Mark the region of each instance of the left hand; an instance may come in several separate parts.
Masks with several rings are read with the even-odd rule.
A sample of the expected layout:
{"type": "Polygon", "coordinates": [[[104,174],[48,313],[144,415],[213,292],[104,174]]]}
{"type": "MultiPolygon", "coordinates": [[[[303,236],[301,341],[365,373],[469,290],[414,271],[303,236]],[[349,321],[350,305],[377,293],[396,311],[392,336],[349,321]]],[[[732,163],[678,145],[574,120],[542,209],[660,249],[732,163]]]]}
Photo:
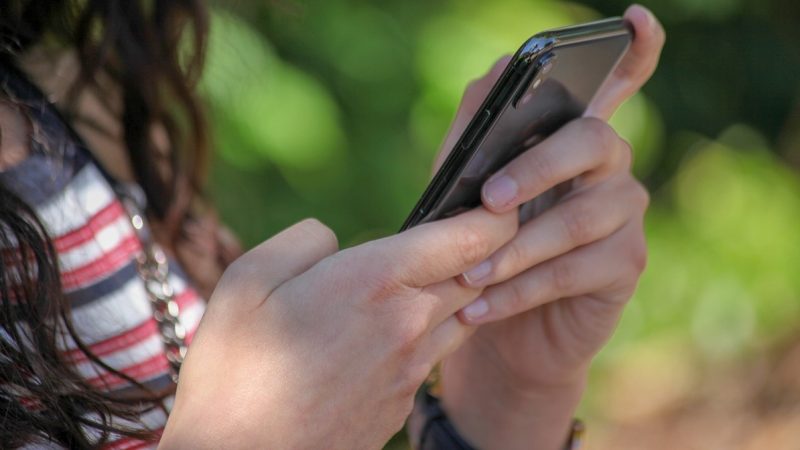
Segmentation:
{"type": "MultiPolygon", "coordinates": [[[[467,439],[480,448],[557,448],[564,443],[569,422],[580,397],[590,361],[609,338],[626,303],[632,295],[647,258],[642,222],[649,195],[630,173],[631,149],[605,122],[622,102],[635,93],[654,72],[664,40],[664,31],[650,12],[637,5],[626,11],[626,17],[634,26],[637,34],[629,52],[590,105],[585,118],[570,123],[542,143],[517,158],[487,181],[483,191],[484,206],[497,213],[514,209],[564,181],[575,179],[574,189],[551,208],[522,226],[514,239],[464,276],[462,282],[473,287],[487,287],[480,299],[458,313],[463,322],[482,326],[457,352],[444,361],[442,376],[442,401],[452,420],[467,439]]],[[[500,62],[487,77],[470,86],[445,146],[455,140],[505,64],[500,62]]]]}

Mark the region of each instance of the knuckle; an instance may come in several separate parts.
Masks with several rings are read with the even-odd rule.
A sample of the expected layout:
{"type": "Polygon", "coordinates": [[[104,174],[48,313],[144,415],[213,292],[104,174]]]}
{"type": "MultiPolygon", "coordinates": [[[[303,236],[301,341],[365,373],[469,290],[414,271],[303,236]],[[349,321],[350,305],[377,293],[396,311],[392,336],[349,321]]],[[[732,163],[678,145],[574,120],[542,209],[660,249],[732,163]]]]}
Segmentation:
{"type": "MultiPolygon", "coordinates": [[[[513,178],[520,180],[533,179],[544,185],[551,185],[556,177],[556,171],[554,163],[546,152],[528,152],[529,157],[523,169],[533,176],[515,177],[513,178]]],[[[515,167],[513,164],[511,168],[515,167]]]]}
{"type": "Polygon", "coordinates": [[[397,296],[403,291],[404,287],[396,273],[392,268],[385,268],[376,272],[378,273],[370,277],[367,283],[368,297],[371,303],[383,303],[397,296]]]}
{"type": "Polygon", "coordinates": [[[643,211],[649,207],[651,199],[649,191],[639,182],[634,180],[634,193],[636,201],[643,211]]]}
{"type": "Polygon", "coordinates": [[[569,207],[563,208],[560,217],[568,238],[574,246],[585,244],[592,240],[595,227],[592,212],[590,207],[578,201],[574,201],[569,207]]]}
{"type": "Polygon", "coordinates": [[[397,326],[395,332],[396,354],[403,359],[409,358],[416,353],[420,343],[427,330],[427,325],[425,321],[417,318],[413,318],[403,322],[402,325],[397,326]]]}
{"type": "Polygon", "coordinates": [[[245,260],[244,255],[230,263],[224,271],[220,279],[219,283],[229,283],[239,278],[243,271],[246,266],[243,261],[245,260]]]}
{"type": "Polygon", "coordinates": [[[497,275],[502,277],[510,273],[516,269],[518,270],[529,265],[529,259],[524,246],[516,241],[511,241],[505,248],[499,259],[499,264],[497,264],[497,275]]]}
{"type": "Polygon", "coordinates": [[[595,118],[581,118],[581,125],[584,132],[591,141],[602,151],[609,152],[613,151],[619,147],[621,139],[609,124],[599,119],[595,118]]]}
{"type": "Polygon", "coordinates": [[[480,232],[475,227],[465,227],[458,231],[455,237],[457,249],[461,259],[460,263],[466,266],[468,266],[480,263],[488,255],[490,248],[490,244],[488,236],[480,232]]]}
{"type": "Polygon", "coordinates": [[[576,283],[575,272],[573,265],[565,261],[558,261],[553,263],[551,270],[551,283],[554,290],[558,293],[568,293],[572,291],[576,283]]]}
{"type": "Polygon", "coordinates": [[[426,362],[409,365],[405,372],[400,389],[400,395],[405,398],[409,397],[413,398],[419,388],[427,379],[433,369],[432,364],[426,362]]]}
{"type": "Polygon", "coordinates": [[[241,284],[242,280],[246,278],[248,274],[252,273],[252,268],[254,265],[249,262],[248,254],[245,254],[230,263],[224,271],[217,284],[217,288],[214,290],[226,291],[235,288],[241,284]]]}
{"type": "Polygon", "coordinates": [[[338,240],[336,235],[332,229],[324,224],[316,218],[307,218],[296,225],[304,232],[321,245],[327,248],[338,249],[338,240]]]}
{"type": "Polygon", "coordinates": [[[508,285],[509,292],[508,293],[509,298],[504,301],[503,303],[507,313],[509,312],[513,313],[523,311],[528,300],[527,292],[521,282],[513,282],[508,285]]]}

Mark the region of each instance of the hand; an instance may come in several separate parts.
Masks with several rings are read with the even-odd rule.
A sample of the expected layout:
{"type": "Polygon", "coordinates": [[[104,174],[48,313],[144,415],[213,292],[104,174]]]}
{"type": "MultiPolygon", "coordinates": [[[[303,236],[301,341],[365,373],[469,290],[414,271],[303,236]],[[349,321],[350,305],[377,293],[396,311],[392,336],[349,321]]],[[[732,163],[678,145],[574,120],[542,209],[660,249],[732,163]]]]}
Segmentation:
{"type": "Polygon", "coordinates": [[[331,231],[317,221],[306,221],[290,228],[245,254],[231,265],[218,284],[180,374],[175,404],[162,440],[163,447],[202,448],[362,449],[379,448],[402,426],[412,407],[414,394],[435,364],[465,341],[472,328],[463,325],[454,314],[478,296],[481,290],[459,284],[457,275],[492,254],[515,235],[518,225],[516,209],[498,214],[479,209],[450,219],[414,228],[405,233],[338,252],[336,239],[331,231]]]}
{"type": "MultiPolygon", "coordinates": [[[[443,364],[442,383],[444,407],[465,437],[480,448],[559,448],[566,437],[568,425],[584,386],[588,364],[610,335],[645,266],[646,252],[642,224],[649,196],[630,173],[631,154],[629,146],[604,122],[625,99],[637,91],[655,70],[665,33],[650,12],[636,5],[628,10],[625,17],[634,25],[637,34],[629,53],[587,110],[587,117],[573,122],[499,171],[483,186],[483,205],[497,213],[511,211],[564,181],[575,179],[573,190],[549,209],[523,225],[513,240],[463,276],[465,286],[488,287],[479,299],[458,314],[465,323],[483,326],[443,364]]],[[[488,91],[501,70],[502,62],[485,79],[474,83],[467,95],[458,118],[471,117],[469,109],[488,91]]],[[[466,122],[454,124],[453,131],[457,137],[466,122]]]]}

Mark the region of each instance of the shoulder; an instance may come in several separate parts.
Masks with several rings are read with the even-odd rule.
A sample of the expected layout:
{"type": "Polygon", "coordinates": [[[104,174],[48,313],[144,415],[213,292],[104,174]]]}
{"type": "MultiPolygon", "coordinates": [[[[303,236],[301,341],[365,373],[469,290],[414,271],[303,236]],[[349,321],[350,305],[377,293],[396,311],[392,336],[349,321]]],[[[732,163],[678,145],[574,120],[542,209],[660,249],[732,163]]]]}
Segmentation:
{"type": "Polygon", "coordinates": [[[30,152],[30,138],[32,130],[32,126],[21,107],[9,100],[0,97],[0,171],[6,170],[17,165],[27,158],[30,152]]]}

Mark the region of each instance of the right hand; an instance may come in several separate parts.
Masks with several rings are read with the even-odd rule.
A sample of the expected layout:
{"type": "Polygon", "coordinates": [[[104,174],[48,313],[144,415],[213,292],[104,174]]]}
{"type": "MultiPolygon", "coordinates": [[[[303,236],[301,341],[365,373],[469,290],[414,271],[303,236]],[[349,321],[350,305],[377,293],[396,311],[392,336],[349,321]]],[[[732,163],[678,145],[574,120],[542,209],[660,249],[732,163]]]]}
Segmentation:
{"type": "Polygon", "coordinates": [[[404,233],[338,252],[335,235],[318,221],[307,220],[286,230],[252,250],[233,263],[218,284],[181,372],[175,404],[161,442],[165,448],[305,448],[348,449],[379,448],[401,427],[412,409],[414,394],[435,364],[457,348],[472,331],[453,315],[479,296],[481,290],[464,286],[454,278],[486,258],[514,237],[518,227],[517,210],[497,215],[480,208],[449,219],[419,226],[404,233]]]}

